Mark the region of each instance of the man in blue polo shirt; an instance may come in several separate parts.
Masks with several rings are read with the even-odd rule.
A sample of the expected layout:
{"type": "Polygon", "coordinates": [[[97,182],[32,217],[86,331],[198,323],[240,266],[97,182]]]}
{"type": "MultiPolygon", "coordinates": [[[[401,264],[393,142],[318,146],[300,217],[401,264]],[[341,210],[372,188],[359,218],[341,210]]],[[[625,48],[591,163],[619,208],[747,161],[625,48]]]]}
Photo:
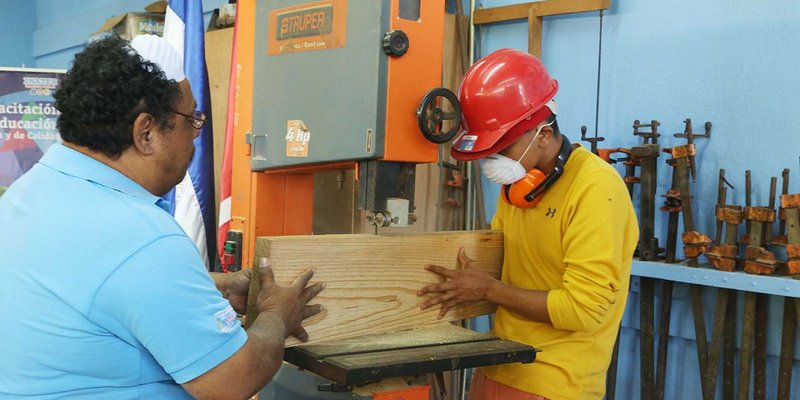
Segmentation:
{"type": "Polygon", "coordinates": [[[265,277],[258,307],[263,311],[246,333],[234,317],[244,305],[248,279],[246,273],[210,276],[192,242],[168,213],[161,196],[183,179],[194,150],[193,142],[206,117],[195,109],[196,105],[175,49],[162,39],[150,36],[127,42],[115,37],[95,42],[78,54],[55,96],[63,145],[54,145],[32,169],[13,184],[0,201],[0,398],[75,399],[107,399],[248,398],[260,389],[280,367],[286,336],[308,337],[300,321],[319,312],[321,307],[306,305],[324,287],[320,284],[308,285],[314,270],[305,271],[289,288],[275,285],[267,260],[260,260],[265,277]]]}

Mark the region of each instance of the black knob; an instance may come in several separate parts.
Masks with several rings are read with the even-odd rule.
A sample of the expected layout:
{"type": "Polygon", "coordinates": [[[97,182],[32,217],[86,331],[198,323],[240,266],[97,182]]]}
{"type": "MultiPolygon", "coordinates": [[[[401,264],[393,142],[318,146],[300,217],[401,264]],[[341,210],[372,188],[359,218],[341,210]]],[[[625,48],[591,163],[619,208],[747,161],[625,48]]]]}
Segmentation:
{"type": "Polygon", "coordinates": [[[409,39],[405,32],[401,30],[393,30],[385,33],[382,43],[382,46],[386,54],[392,57],[399,57],[404,55],[408,51],[409,45],[409,39]]]}

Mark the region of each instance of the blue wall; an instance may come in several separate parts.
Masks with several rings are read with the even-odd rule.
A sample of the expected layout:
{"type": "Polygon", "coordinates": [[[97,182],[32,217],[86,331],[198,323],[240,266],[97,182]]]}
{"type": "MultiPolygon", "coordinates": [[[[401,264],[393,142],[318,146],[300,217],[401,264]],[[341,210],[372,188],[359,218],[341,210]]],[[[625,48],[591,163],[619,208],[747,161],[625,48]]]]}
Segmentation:
{"type": "MultiPolygon", "coordinates": [[[[662,147],[685,144],[685,140],[672,137],[672,133],[684,131],[683,119],[692,118],[695,131],[701,133],[705,120],[714,123],[711,140],[698,140],[698,179],[693,188],[696,229],[713,236],[718,169],[723,167],[736,189],[728,194],[728,201],[744,205],[744,170],[752,169],[754,205],[767,205],[771,175],[779,177],[783,168],[792,168],[790,193],[800,192],[800,119],[795,116],[800,108],[800,74],[796,71],[800,58],[800,3],[772,0],[758,2],[702,1],[678,0],[669,2],[612,0],[612,9],[604,13],[599,128],[599,135],[607,138],[599,147],[630,147],[642,142],[632,136],[632,121],[659,119],[662,147]]],[[[594,132],[599,20],[598,12],[544,18],[542,59],[559,84],[559,126],[574,143],[580,139],[580,125],[587,125],[594,132]]],[[[700,398],[700,390],[691,310],[687,285],[677,285],[673,310],[666,398],[700,398]]],[[[617,399],[639,398],[638,279],[634,278],[623,327],[617,399]]],[[[488,25],[480,30],[480,57],[504,46],[527,50],[527,24],[523,21],[488,25]]],[[[783,299],[775,296],[770,300],[768,388],[767,398],[775,398],[777,368],[783,299]]],[[[485,180],[487,215],[493,215],[499,188],[485,180]]],[[[671,177],[661,157],[658,194],[665,194],[671,177]]],[[[666,215],[657,216],[656,230],[663,246],[666,239],[666,215]]],[[[705,292],[709,332],[715,295],[713,288],[705,292]]],[[[521,1],[483,0],[478,5],[490,7],[520,3],[521,1]]],[[[793,396],[800,396],[799,367],[796,361],[793,396]]],[[[737,303],[741,317],[742,299],[737,303]]]]}
{"type": "Polygon", "coordinates": [[[0,0],[0,38],[0,67],[33,67],[35,62],[32,53],[32,35],[35,28],[35,14],[36,10],[34,1],[0,0]]]}
{"type": "MultiPolygon", "coordinates": [[[[155,0],[35,0],[36,7],[35,20],[36,29],[33,33],[33,54],[37,67],[44,68],[68,68],[74,54],[82,49],[92,32],[96,31],[111,16],[131,11],[141,11],[155,0]]],[[[203,0],[206,19],[206,25],[213,9],[224,1],[218,0],[203,0]]]]}

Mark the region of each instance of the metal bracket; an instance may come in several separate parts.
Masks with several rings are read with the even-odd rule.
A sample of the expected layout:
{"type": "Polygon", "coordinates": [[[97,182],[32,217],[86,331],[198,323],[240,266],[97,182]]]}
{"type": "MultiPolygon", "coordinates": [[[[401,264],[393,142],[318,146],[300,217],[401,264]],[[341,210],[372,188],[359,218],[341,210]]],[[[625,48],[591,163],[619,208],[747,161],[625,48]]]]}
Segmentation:
{"type": "Polygon", "coordinates": [[[267,141],[268,133],[247,133],[245,136],[246,143],[249,144],[251,159],[252,160],[262,161],[267,160],[267,155],[268,151],[267,146],[267,141]]]}

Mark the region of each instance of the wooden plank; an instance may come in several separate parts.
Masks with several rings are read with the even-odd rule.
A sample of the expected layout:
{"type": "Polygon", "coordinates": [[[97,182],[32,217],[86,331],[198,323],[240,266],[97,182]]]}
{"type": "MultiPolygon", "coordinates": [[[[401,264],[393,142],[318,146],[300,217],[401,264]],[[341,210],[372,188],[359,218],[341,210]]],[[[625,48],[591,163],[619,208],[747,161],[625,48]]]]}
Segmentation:
{"type": "MultiPolygon", "coordinates": [[[[495,278],[499,277],[503,258],[503,246],[502,233],[497,231],[475,231],[471,232],[443,232],[408,235],[337,235],[262,237],[256,239],[256,258],[267,257],[271,259],[277,283],[287,285],[306,268],[315,267],[317,271],[312,282],[326,282],[326,288],[314,301],[326,307],[324,312],[306,321],[304,325],[310,336],[310,342],[348,338],[368,334],[394,331],[439,323],[437,319],[438,306],[424,311],[418,308],[423,299],[416,296],[416,291],[424,286],[438,281],[437,277],[423,268],[427,264],[434,264],[455,268],[458,249],[463,246],[466,253],[495,278]]],[[[459,320],[493,312],[495,307],[487,303],[470,303],[451,309],[444,320],[459,320]]],[[[287,346],[300,344],[295,338],[289,338],[287,346]]]]}
{"type": "Polygon", "coordinates": [[[522,4],[496,7],[479,9],[475,9],[473,13],[473,24],[478,25],[492,23],[503,22],[528,18],[529,13],[533,3],[524,3],[522,4]]]}
{"type": "Polygon", "coordinates": [[[528,18],[528,53],[538,58],[541,58],[542,46],[542,17],[536,16],[532,8],[528,18]]]}
{"type": "Polygon", "coordinates": [[[473,24],[478,25],[523,19],[527,19],[532,9],[537,16],[548,16],[593,11],[597,11],[610,8],[611,0],[548,0],[548,1],[524,3],[515,5],[478,9],[473,12],[473,24]]]}
{"type": "Polygon", "coordinates": [[[550,16],[586,12],[593,11],[597,11],[610,8],[611,0],[550,0],[536,3],[537,11],[537,16],[550,16]]]}

